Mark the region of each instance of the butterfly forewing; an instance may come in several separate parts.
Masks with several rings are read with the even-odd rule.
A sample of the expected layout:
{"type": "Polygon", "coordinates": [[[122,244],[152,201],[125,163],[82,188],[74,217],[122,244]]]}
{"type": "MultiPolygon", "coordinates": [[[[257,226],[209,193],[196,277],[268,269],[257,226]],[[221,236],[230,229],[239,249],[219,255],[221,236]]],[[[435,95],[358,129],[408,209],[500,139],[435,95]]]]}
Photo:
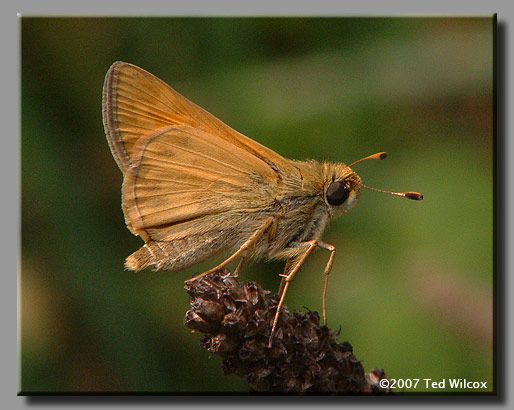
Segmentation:
{"type": "Polygon", "coordinates": [[[187,125],[196,129],[200,129],[217,136],[261,159],[277,170],[287,171],[291,166],[288,160],[266,147],[239,133],[200,107],[178,93],[161,80],[139,67],[123,62],[117,62],[112,65],[107,74],[104,87],[103,108],[104,125],[111,150],[121,170],[125,173],[134,155],[135,144],[143,136],[163,127],[173,125],[187,125]]]}

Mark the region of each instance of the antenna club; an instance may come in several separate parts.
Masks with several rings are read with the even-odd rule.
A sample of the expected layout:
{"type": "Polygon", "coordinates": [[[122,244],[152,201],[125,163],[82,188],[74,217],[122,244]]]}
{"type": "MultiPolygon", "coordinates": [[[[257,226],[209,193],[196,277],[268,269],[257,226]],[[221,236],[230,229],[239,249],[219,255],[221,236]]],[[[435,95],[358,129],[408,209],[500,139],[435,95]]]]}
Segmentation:
{"type": "Polygon", "coordinates": [[[382,160],[386,158],[387,158],[388,154],[387,152],[383,152],[379,154],[379,159],[382,160]]]}
{"type": "Polygon", "coordinates": [[[406,198],[414,200],[423,200],[423,196],[421,193],[415,192],[406,192],[404,195],[406,198]]]}

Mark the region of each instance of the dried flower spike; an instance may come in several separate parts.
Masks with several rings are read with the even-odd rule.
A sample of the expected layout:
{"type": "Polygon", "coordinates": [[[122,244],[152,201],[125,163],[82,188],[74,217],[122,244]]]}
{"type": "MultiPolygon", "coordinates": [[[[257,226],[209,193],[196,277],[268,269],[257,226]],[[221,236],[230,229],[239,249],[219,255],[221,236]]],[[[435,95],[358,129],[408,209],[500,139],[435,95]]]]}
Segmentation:
{"type": "Polygon", "coordinates": [[[295,312],[291,315],[285,306],[280,313],[272,346],[267,345],[279,300],[278,296],[264,290],[254,282],[241,283],[227,269],[221,269],[191,282],[187,282],[185,289],[191,297],[191,309],[186,313],[185,325],[204,334],[200,343],[205,349],[222,357],[224,374],[235,374],[245,379],[255,392],[301,393],[380,394],[391,393],[380,388],[378,382],[385,377],[383,371],[374,370],[366,376],[362,365],[354,356],[352,347],[348,342],[336,343],[338,332],[321,325],[318,313],[310,311],[306,313],[295,312]]]}

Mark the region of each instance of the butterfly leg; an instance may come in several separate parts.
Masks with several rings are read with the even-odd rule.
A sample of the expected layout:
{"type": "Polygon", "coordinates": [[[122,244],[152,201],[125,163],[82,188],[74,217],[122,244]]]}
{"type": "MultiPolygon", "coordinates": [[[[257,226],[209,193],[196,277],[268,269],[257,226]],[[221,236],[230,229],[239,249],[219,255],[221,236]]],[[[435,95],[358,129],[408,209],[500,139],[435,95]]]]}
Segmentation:
{"type": "MultiPolygon", "coordinates": [[[[240,247],[239,249],[226,259],[218,265],[216,267],[212,268],[205,272],[185,281],[186,283],[194,281],[206,275],[211,273],[224,267],[229,263],[238,257],[244,252],[246,251],[258,241],[271,224],[276,217],[272,216],[265,220],[262,226],[255,231],[240,247]]],[[[238,265],[239,269],[241,267],[238,265]]]]}
{"type": "Polygon", "coordinates": [[[295,264],[295,258],[288,258],[286,262],[283,273],[279,275],[280,277],[281,275],[282,279],[279,286],[278,295],[281,296],[286,282],[286,278],[288,275],[288,273],[295,264]]]}
{"type": "Polygon", "coordinates": [[[285,286],[287,276],[283,276],[279,286],[278,294],[279,298],[281,296],[285,286]]]}
{"type": "Polygon", "coordinates": [[[244,263],[246,262],[247,258],[246,256],[242,256],[235,270],[234,269],[234,274],[236,277],[239,273],[244,263]]]}
{"type": "Polygon", "coordinates": [[[329,259],[326,266],[324,270],[324,277],[325,275],[322,297],[322,313],[323,317],[324,325],[327,325],[326,304],[326,297],[328,285],[328,280],[332,267],[335,256],[335,247],[332,245],[324,243],[325,242],[318,241],[318,246],[322,248],[327,249],[330,253],[329,259]]]}
{"type": "Polygon", "coordinates": [[[278,320],[281,309],[284,303],[285,297],[290,284],[296,274],[305,261],[312,251],[316,248],[317,244],[316,239],[311,241],[303,242],[299,245],[306,246],[305,251],[295,258],[291,260],[286,263],[286,267],[284,272],[282,281],[280,287],[280,299],[276,311],[270,335],[269,340],[268,346],[271,347],[273,338],[275,333],[278,320]],[[289,262],[292,265],[288,266],[289,262]]]}
{"type": "Polygon", "coordinates": [[[325,325],[327,323],[326,314],[326,295],[328,284],[328,276],[332,267],[335,255],[335,246],[316,240],[311,240],[300,244],[307,247],[303,253],[293,259],[289,259],[286,263],[279,290],[280,300],[275,315],[269,340],[268,346],[271,347],[273,338],[275,333],[279,315],[284,302],[287,291],[291,282],[298,271],[312,251],[317,247],[329,250],[330,252],[330,256],[324,271],[325,278],[322,299],[323,317],[325,325]]]}

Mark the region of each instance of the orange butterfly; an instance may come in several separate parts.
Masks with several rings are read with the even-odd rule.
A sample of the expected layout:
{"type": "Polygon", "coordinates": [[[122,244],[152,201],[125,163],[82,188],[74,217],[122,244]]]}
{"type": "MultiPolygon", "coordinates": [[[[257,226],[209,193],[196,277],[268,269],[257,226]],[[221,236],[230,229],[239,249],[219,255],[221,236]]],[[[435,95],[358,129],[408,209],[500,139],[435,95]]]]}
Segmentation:
{"type": "MultiPolygon", "coordinates": [[[[331,252],[324,271],[323,316],[326,323],[326,294],[329,275],[335,255],[335,247],[320,240],[329,220],[346,212],[357,203],[361,187],[377,190],[363,185],[360,178],[349,166],[366,159],[384,159],[387,153],[378,153],[350,164],[289,160],[231,128],[175,91],[164,82],[139,67],[123,62],[115,62],[106,75],[103,98],[103,120],[108,142],[114,157],[124,176],[122,188],[122,206],[128,228],[146,242],[142,247],[127,258],[125,265],[128,269],[179,270],[195,264],[223,251],[228,251],[232,254],[219,265],[192,280],[225,266],[236,258],[241,258],[235,272],[239,272],[244,262],[250,258],[285,259],[286,263],[279,292],[280,299],[270,336],[271,343],[280,311],[290,283],[310,253],[318,246],[331,252]]],[[[400,193],[378,190],[412,199],[422,199],[422,195],[415,192],[400,193]]]]}

